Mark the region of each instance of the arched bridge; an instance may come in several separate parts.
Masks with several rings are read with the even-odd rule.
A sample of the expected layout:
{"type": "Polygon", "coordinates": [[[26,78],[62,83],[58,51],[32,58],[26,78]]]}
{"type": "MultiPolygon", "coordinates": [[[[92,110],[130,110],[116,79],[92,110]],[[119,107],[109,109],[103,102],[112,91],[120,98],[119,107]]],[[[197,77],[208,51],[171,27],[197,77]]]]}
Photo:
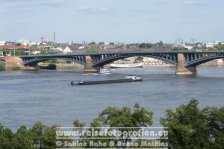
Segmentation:
{"type": "Polygon", "coordinates": [[[65,55],[61,54],[57,55],[39,55],[23,56],[19,57],[23,60],[23,64],[29,66],[35,66],[39,62],[54,59],[61,59],[61,58],[65,59],[69,61],[75,61],[83,65],[84,65],[84,70],[87,71],[91,71],[95,70],[95,71],[99,68],[105,65],[117,60],[135,56],[149,57],[157,59],[173,64],[177,67],[177,75],[178,73],[179,72],[185,74],[185,73],[189,73],[196,74],[196,66],[209,61],[220,58],[224,58],[224,51],[205,51],[201,52],[191,51],[151,51],[145,52],[141,51],[137,51],[135,52],[110,52],[96,53],[74,54],[67,54],[65,55]]]}

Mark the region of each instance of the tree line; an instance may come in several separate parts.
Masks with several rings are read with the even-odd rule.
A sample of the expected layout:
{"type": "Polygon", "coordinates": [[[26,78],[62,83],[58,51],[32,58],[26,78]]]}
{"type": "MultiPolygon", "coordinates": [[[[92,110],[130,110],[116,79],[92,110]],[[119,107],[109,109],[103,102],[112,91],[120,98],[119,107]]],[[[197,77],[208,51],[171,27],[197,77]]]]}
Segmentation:
{"type": "MultiPolygon", "coordinates": [[[[166,115],[159,120],[162,126],[166,127],[168,134],[168,138],[162,142],[169,144],[168,145],[168,149],[223,149],[224,145],[224,107],[206,107],[202,109],[199,108],[199,104],[197,100],[193,99],[188,103],[178,106],[175,110],[167,109],[166,111],[166,115]]],[[[0,149],[52,149],[57,148],[56,141],[56,132],[58,125],[47,126],[40,122],[36,122],[30,129],[25,126],[21,126],[15,133],[9,128],[0,125],[0,149]]],[[[148,127],[152,126],[153,122],[153,112],[142,107],[136,102],[134,108],[126,107],[119,108],[115,107],[109,107],[105,109],[91,122],[89,126],[98,128],[105,127],[124,127],[128,129],[132,127],[138,127],[139,130],[141,126],[142,127],[148,127]]],[[[127,143],[135,143],[142,140],[132,140],[131,136],[127,136],[117,141],[116,138],[112,138],[112,140],[115,139],[115,148],[127,148],[127,143]],[[123,142],[123,146],[117,146],[119,141],[123,142]]],[[[77,127],[84,128],[85,123],[75,119],[72,126],[77,127]]],[[[80,137],[79,142],[84,142],[87,144],[86,148],[90,147],[90,142],[80,137]]],[[[66,142],[72,142],[72,139],[67,138],[61,145],[66,142]]],[[[135,148],[139,148],[136,145],[135,148]]]]}

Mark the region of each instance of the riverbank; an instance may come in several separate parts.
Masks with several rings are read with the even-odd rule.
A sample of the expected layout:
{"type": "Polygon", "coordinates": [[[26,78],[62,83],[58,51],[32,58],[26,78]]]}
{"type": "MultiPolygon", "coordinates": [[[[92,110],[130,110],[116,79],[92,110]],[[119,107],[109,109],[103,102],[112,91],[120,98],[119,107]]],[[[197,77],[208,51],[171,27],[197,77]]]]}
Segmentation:
{"type": "MultiPolygon", "coordinates": [[[[157,61],[155,62],[145,62],[143,65],[143,67],[174,67],[174,65],[172,64],[166,63],[161,61],[157,61]]],[[[224,66],[224,62],[223,61],[219,61],[213,60],[215,61],[210,61],[202,64],[198,66],[224,66]]]]}
{"type": "Polygon", "coordinates": [[[41,63],[37,65],[39,66],[38,67],[41,69],[63,69],[67,70],[78,69],[83,69],[83,66],[77,63],[52,63],[54,64],[50,63],[41,63]]]}
{"type": "MultiPolygon", "coordinates": [[[[55,64],[49,63],[39,63],[39,67],[33,68],[35,67],[27,67],[20,65],[18,66],[14,65],[6,66],[4,62],[2,61],[0,61],[0,71],[9,70],[11,71],[15,70],[25,70],[23,71],[31,70],[46,69],[53,70],[57,69],[66,70],[70,70],[74,69],[83,70],[83,65],[76,63],[53,63],[55,64]]],[[[143,67],[175,67],[174,65],[162,62],[163,61],[159,61],[155,62],[145,62],[143,63],[143,67]]],[[[200,65],[201,66],[224,66],[224,62],[215,61],[211,61],[200,65]]],[[[110,67],[109,63],[108,65],[105,65],[104,68],[110,68],[110,67]]]]}

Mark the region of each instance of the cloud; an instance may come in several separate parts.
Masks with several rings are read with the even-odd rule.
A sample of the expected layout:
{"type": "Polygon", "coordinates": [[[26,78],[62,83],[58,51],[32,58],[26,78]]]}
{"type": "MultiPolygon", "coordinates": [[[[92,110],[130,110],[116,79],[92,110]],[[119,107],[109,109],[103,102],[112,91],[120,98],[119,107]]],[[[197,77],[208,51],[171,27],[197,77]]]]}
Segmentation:
{"type": "Polygon", "coordinates": [[[57,7],[64,6],[68,0],[31,0],[9,0],[1,2],[0,9],[0,15],[16,14],[19,13],[27,13],[31,11],[36,7],[57,7]]]}
{"type": "Polygon", "coordinates": [[[141,13],[146,12],[146,10],[142,8],[137,8],[130,10],[131,12],[136,13],[141,13]]]}
{"type": "Polygon", "coordinates": [[[184,0],[183,4],[184,3],[186,5],[195,5],[200,4],[199,1],[200,0],[184,0]]]}
{"type": "Polygon", "coordinates": [[[61,6],[66,3],[66,0],[33,0],[31,1],[35,1],[36,4],[44,6],[53,6],[53,7],[57,6],[61,6]]]}
{"type": "Polygon", "coordinates": [[[34,7],[38,5],[45,6],[61,6],[69,0],[31,0],[33,1],[29,0],[8,0],[4,2],[5,4],[10,6],[11,5],[16,6],[14,5],[22,6],[20,5],[27,6],[34,7]]]}
{"type": "Polygon", "coordinates": [[[156,2],[158,3],[156,4],[162,5],[166,5],[172,3],[172,0],[161,0],[156,2]]]}
{"type": "Polygon", "coordinates": [[[6,2],[1,5],[0,8],[0,14],[5,15],[12,13],[17,13],[26,12],[31,10],[31,7],[25,3],[24,2],[23,0],[21,1],[10,0],[11,2],[9,3],[8,1],[6,4],[6,2]]]}
{"type": "Polygon", "coordinates": [[[84,14],[98,14],[105,13],[111,11],[109,8],[103,7],[89,6],[85,6],[87,7],[80,7],[76,9],[75,8],[75,13],[84,14]]]}

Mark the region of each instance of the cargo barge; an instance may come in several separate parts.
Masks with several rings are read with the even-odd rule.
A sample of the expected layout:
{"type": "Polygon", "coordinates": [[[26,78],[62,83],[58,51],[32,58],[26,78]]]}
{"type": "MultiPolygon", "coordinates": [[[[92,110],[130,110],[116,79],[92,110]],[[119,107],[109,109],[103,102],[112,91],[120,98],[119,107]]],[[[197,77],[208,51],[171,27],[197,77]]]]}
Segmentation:
{"type": "Polygon", "coordinates": [[[71,85],[87,85],[102,84],[116,83],[120,83],[131,82],[142,81],[142,78],[138,76],[132,75],[131,76],[127,76],[123,79],[119,79],[107,80],[91,81],[82,81],[84,80],[80,81],[71,81],[71,85]]]}

